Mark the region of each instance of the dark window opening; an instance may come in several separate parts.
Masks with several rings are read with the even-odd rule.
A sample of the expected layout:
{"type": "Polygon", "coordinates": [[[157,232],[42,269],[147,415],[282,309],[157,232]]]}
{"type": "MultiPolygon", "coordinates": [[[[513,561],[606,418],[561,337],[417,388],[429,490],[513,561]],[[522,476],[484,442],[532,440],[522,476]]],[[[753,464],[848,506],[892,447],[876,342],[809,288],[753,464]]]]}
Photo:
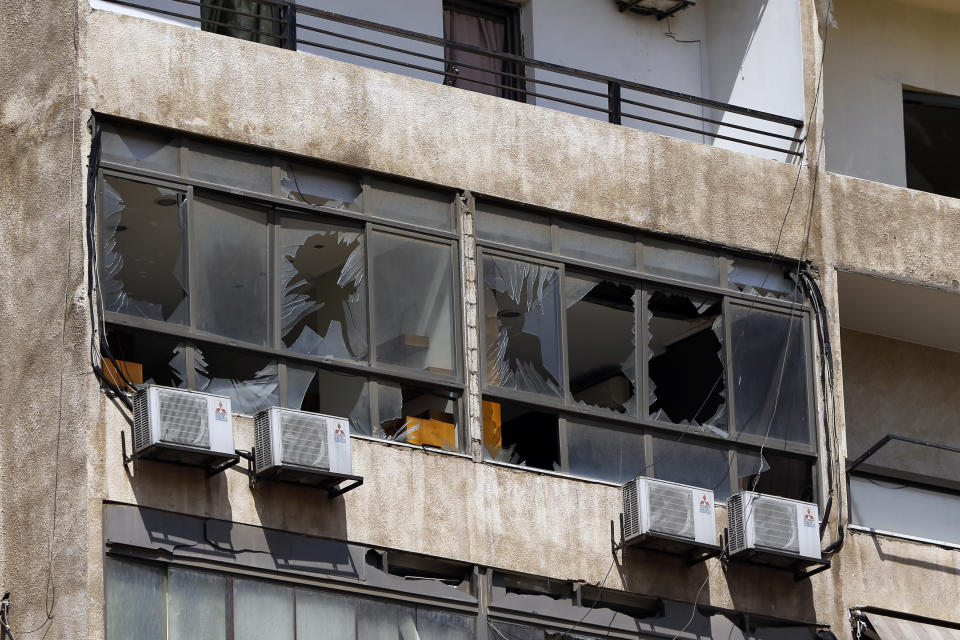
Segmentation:
{"type": "Polygon", "coordinates": [[[252,415],[265,408],[279,405],[279,383],[277,363],[267,357],[246,352],[202,344],[197,346],[195,357],[196,386],[197,390],[218,395],[228,396],[232,399],[231,407],[233,412],[252,415]]]}
{"type": "Polygon", "coordinates": [[[960,199],[960,182],[957,178],[957,169],[960,165],[960,97],[916,91],[903,90],[903,103],[907,187],[960,199]]]}
{"type": "Polygon", "coordinates": [[[331,416],[347,418],[350,425],[351,433],[370,435],[370,411],[367,378],[333,370],[317,369],[313,367],[288,364],[286,368],[286,389],[287,397],[286,406],[293,408],[331,416]]]}
{"type": "Polygon", "coordinates": [[[187,375],[186,344],[174,338],[141,331],[131,331],[121,327],[112,326],[107,329],[107,343],[114,360],[103,358],[102,369],[105,376],[121,389],[126,389],[127,385],[154,384],[165,386],[184,388],[187,383],[187,375]]]}
{"type": "Polygon", "coordinates": [[[555,471],[560,470],[560,456],[558,416],[521,405],[496,401],[483,401],[483,419],[484,443],[487,455],[494,460],[555,471]]]}
{"type": "Polygon", "coordinates": [[[762,462],[759,453],[739,451],[737,459],[740,490],[753,491],[808,502],[814,502],[813,465],[810,460],[785,456],[773,453],[765,449],[762,453],[762,462]]]}
{"type": "Polygon", "coordinates": [[[656,291],[651,294],[648,304],[649,345],[650,349],[649,372],[650,386],[649,411],[653,418],[679,424],[692,424],[708,426],[713,429],[725,429],[725,396],[724,367],[722,357],[722,307],[720,299],[670,292],[656,291]]]}
{"type": "MultiPolygon", "coordinates": [[[[443,11],[444,37],[448,40],[500,53],[521,55],[519,8],[511,5],[467,0],[445,0],[443,11]]],[[[490,95],[524,101],[523,65],[494,56],[447,47],[445,51],[447,62],[445,84],[490,95]]]]}
{"type": "Polygon", "coordinates": [[[669,437],[656,436],[652,439],[653,447],[653,477],[682,484],[712,489],[716,501],[725,501],[730,495],[731,490],[730,473],[730,460],[728,451],[726,447],[703,444],[689,440],[681,440],[676,434],[669,437]]]}
{"type": "Polygon", "coordinates": [[[276,2],[257,0],[201,0],[201,29],[207,31],[240,39],[275,46],[285,46],[284,31],[284,18],[282,5],[276,2]]]}
{"type": "Polygon", "coordinates": [[[377,385],[377,399],[381,434],[377,434],[387,439],[452,451],[458,449],[458,417],[459,411],[457,398],[451,395],[439,395],[439,392],[428,391],[421,388],[380,381],[377,385]]]}

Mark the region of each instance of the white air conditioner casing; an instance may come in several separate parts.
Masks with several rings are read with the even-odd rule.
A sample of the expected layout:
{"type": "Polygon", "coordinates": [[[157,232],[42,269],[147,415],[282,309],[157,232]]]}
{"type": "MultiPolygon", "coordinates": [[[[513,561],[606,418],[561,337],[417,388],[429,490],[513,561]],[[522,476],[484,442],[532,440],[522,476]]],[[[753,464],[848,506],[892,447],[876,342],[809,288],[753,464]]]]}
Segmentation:
{"type": "Polygon", "coordinates": [[[799,559],[821,561],[821,554],[817,505],[809,503],[752,492],[742,492],[733,495],[727,502],[728,521],[727,546],[728,554],[732,557],[742,556],[776,566],[787,566],[799,559]]]}
{"type": "Polygon", "coordinates": [[[255,417],[255,474],[263,476],[307,484],[328,484],[331,477],[352,475],[352,466],[349,419],[277,407],[272,407],[259,412],[255,417]]]}
{"type": "Polygon", "coordinates": [[[134,456],[201,466],[214,466],[225,461],[237,459],[234,446],[231,405],[228,397],[153,385],[138,389],[134,397],[134,414],[133,437],[134,456]]]}
{"type": "Polygon", "coordinates": [[[715,547],[717,543],[714,497],[712,490],[643,477],[639,477],[626,483],[622,488],[623,504],[623,532],[625,544],[645,546],[668,552],[681,552],[693,546],[706,547],[715,547]]]}

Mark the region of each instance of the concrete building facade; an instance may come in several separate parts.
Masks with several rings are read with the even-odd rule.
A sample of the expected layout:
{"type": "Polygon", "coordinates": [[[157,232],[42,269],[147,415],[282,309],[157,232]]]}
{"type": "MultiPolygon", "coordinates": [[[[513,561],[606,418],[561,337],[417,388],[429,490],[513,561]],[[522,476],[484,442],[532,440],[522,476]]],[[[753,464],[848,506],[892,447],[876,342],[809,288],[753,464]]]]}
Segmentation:
{"type": "Polygon", "coordinates": [[[915,91],[949,114],[960,76],[952,3],[932,0],[702,0],[664,19],[631,10],[663,2],[338,2],[189,4],[174,0],[5,0],[0,56],[8,73],[0,96],[2,239],[4,367],[0,368],[0,532],[0,637],[129,638],[701,638],[960,638],[960,407],[955,390],[960,376],[960,200],[945,193],[905,149],[915,91]],[[356,488],[331,498],[322,488],[251,478],[246,461],[218,473],[148,458],[133,458],[132,390],[149,382],[228,396],[236,450],[258,451],[253,414],[274,404],[347,418],[356,488]],[[702,558],[614,544],[619,541],[623,482],[639,475],[713,490],[718,552],[726,548],[729,496],[750,490],[813,504],[821,560],[770,566],[721,553],[702,558]],[[473,49],[450,46],[456,23],[499,33],[495,66],[473,49]],[[899,435],[861,463],[856,460],[888,434],[899,435]]]}

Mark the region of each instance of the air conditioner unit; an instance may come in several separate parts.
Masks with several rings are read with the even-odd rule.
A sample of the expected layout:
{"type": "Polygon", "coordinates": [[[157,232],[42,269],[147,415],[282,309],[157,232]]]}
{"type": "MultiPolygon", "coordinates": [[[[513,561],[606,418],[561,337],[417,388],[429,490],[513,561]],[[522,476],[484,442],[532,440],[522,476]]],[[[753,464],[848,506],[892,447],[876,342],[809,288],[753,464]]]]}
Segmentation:
{"type": "Polygon", "coordinates": [[[311,485],[328,486],[352,474],[349,419],[271,406],[255,415],[255,472],[258,478],[265,477],[311,485]]]}
{"type": "Polygon", "coordinates": [[[138,390],[134,396],[133,457],[153,459],[221,470],[235,463],[240,458],[235,454],[230,398],[180,389],[151,385],[138,390]]]}
{"type": "Polygon", "coordinates": [[[798,560],[821,561],[818,519],[818,510],[815,504],[750,492],[742,492],[731,496],[727,503],[728,520],[727,549],[729,556],[782,567],[795,567],[798,560]]]}
{"type": "Polygon", "coordinates": [[[693,547],[717,547],[716,527],[713,491],[665,481],[640,477],[626,483],[622,488],[623,506],[623,528],[624,544],[643,547],[673,553],[689,552],[693,547]]]}

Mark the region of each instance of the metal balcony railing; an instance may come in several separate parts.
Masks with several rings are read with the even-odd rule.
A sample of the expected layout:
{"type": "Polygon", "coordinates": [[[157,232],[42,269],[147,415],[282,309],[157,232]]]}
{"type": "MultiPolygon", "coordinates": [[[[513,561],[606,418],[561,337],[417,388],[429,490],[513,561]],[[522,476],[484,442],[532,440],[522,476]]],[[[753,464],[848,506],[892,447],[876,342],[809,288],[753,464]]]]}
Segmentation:
{"type": "Polygon", "coordinates": [[[646,123],[639,128],[655,128],[683,137],[702,136],[704,141],[723,140],[784,154],[788,157],[803,157],[803,120],[739,106],[508,53],[500,52],[396,27],[342,15],[283,0],[254,0],[247,5],[248,11],[226,8],[207,0],[107,0],[114,4],[215,32],[278,47],[357,59],[381,68],[405,70],[421,77],[435,77],[446,84],[456,84],[464,70],[469,70],[464,84],[481,87],[506,98],[604,118],[615,124],[646,123]],[[498,70],[492,72],[490,61],[495,61],[498,70]]]}

